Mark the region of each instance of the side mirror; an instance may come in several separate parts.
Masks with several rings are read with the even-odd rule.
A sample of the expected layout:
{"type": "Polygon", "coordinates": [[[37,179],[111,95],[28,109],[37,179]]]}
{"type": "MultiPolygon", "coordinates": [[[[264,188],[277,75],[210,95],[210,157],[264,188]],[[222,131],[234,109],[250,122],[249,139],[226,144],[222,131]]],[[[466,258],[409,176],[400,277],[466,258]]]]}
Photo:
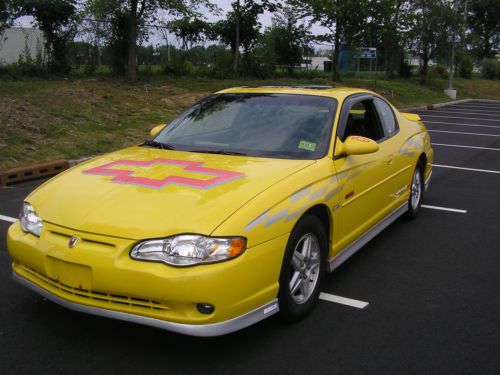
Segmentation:
{"type": "Polygon", "coordinates": [[[153,138],[154,137],[162,130],[166,127],[166,124],[159,124],[150,130],[150,134],[153,138]]]}
{"type": "Polygon", "coordinates": [[[365,137],[359,136],[350,136],[343,142],[337,139],[337,147],[340,149],[335,151],[336,156],[340,154],[355,155],[359,155],[373,153],[379,150],[379,145],[373,140],[365,137]]]}

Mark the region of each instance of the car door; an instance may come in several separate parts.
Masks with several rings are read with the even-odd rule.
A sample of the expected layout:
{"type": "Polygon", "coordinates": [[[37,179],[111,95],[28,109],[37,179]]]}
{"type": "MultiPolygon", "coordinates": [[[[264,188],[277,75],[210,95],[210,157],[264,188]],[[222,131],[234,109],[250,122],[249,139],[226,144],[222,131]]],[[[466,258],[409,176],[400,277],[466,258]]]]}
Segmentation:
{"type": "Polygon", "coordinates": [[[389,197],[391,201],[389,209],[395,209],[405,202],[407,195],[404,193],[409,193],[411,180],[413,175],[413,170],[412,159],[406,156],[406,154],[402,153],[401,149],[406,141],[400,133],[397,119],[391,106],[383,99],[378,97],[374,97],[375,108],[381,124],[384,130],[385,136],[384,143],[394,151],[391,157],[390,167],[392,171],[391,179],[388,183],[388,188],[391,193],[389,197]]]}
{"type": "Polygon", "coordinates": [[[334,231],[333,253],[336,254],[372,227],[385,216],[390,208],[394,182],[391,177],[394,172],[394,146],[386,135],[381,123],[374,101],[375,97],[371,95],[359,95],[350,97],[344,102],[337,129],[337,138],[336,145],[344,141],[348,136],[355,135],[366,137],[375,140],[378,144],[379,150],[373,153],[362,155],[339,155],[333,158],[339,182],[343,189],[340,198],[334,231]]]}

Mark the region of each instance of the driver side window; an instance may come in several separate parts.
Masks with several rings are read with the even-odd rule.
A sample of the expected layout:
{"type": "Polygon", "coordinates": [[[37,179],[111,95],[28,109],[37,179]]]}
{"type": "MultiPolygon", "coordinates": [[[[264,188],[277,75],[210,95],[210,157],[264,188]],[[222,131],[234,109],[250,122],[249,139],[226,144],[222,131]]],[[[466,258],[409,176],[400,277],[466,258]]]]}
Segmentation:
{"type": "Polygon", "coordinates": [[[362,136],[377,141],[384,138],[384,132],[380,126],[373,101],[370,99],[354,103],[351,108],[350,108],[344,133],[342,140],[343,142],[348,137],[353,135],[362,136]]]}

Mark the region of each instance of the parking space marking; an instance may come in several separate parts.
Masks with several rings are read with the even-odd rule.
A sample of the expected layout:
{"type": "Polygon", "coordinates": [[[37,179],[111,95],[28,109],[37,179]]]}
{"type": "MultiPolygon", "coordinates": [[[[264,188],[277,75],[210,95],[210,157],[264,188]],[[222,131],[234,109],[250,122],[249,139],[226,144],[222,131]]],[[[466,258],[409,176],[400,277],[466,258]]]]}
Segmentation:
{"type": "Polygon", "coordinates": [[[331,302],[345,305],[353,307],[360,309],[364,309],[370,303],[366,302],[357,300],[339,296],[327,293],[321,292],[319,298],[319,299],[331,302]]]}
{"type": "Polygon", "coordinates": [[[454,169],[471,171],[488,173],[499,174],[500,174],[500,171],[490,170],[480,169],[461,167],[454,166],[442,165],[432,164],[433,167],[444,168],[454,169]]]}
{"type": "Polygon", "coordinates": [[[17,218],[10,217],[8,216],[0,215],[0,220],[8,222],[12,222],[12,223],[18,220],[17,219],[17,218]]]}
{"type": "Polygon", "coordinates": [[[456,113],[464,114],[479,115],[490,116],[499,117],[500,115],[500,111],[496,113],[480,111],[475,111],[471,112],[464,110],[457,109],[453,110],[420,110],[419,112],[443,113],[451,113],[458,114],[456,113]]]}
{"type": "Polygon", "coordinates": [[[446,131],[438,130],[434,130],[428,129],[428,132],[450,133],[457,134],[473,135],[480,136],[481,136],[500,137],[500,134],[492,134],[478,133],[464,132],[446,131]]]}
{"type": "Polygon", "coordinates": [[[448,107],[458,110],[467,110],[480,111],[485,110],[483,111],[498,112],[496,111],[500,112],[500,108],[498,107],[476,107],[448,107]]]}
{"type": "Polygon", "coordinates": [[[448,116],[430,115],[420,114],[421,117],[427,117],[446,118],[450,119],[453,118],[466,120],[470,120],[487,121],[500,122],[500,119],[490,119],[480,118],[476,118],[453,116],[448,116]]]}
{"type": "Polygon", "coordinates": [[[463,214],[467,213],[467,210],[460,209],[456,209],[444,207],[428,205],[423,205],[422,203],[421,207],[424,208],[437,210],[453,212],[458,213],[463,213],[463,214]]]}
{"type": "Polygon", "coordinates": [[[433,146],[455,147],[462,148],[474,149],[487,150],[496,151],[500,151],[500,149],[498,148],[492,148],[475,146],[459,145],[450,144],[432,143],[433,146]]]}
{"type": "Polygon", "coordinates": [[[429,123],[442,124],[458,126],[463,126],[478,127],[495,128],[500,129],[500,126],[490,125],[469,124],[459,123],[453,123],[438,121],[427,121],[426,119],[425,124],[429,123]]]}
{"type": "Polygon", "coordinates": [[[463,103],[459,104],[454,104],[453,107],[477,107],[492,108],[496,108],[500,109],[500,108],[499,104],[495,103],[463,103]]]}

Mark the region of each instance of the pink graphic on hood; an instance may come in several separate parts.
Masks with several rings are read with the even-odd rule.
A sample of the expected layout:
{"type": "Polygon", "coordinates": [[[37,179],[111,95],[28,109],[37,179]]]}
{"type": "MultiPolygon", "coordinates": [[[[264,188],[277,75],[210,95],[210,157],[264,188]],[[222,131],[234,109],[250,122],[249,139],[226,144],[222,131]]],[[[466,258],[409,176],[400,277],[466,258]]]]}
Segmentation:
{"type": "Polygon", "coordinates": [[[197,188],[200,189],[210,189],[216,186],[244,177],[242,173],[203,167],[204,162],[196,162],[172,159],[157,158],[149,161],[127,160],[119,160],[111,162],[82,172],[88,174],[114,176],[110,182],[134,185],[149,188],[160,189],[170,184],[197,188]],[[134,170],[114,169],[111,167],[121,165],[128,165],[136,167],[149,167],[158,164],[184,166],[184,171],[214,176],[207,180],[177,176],[175,175],[168,175],[162,179],[153,179],[145,177],[137,177],[133,176],[134,170]]]}

